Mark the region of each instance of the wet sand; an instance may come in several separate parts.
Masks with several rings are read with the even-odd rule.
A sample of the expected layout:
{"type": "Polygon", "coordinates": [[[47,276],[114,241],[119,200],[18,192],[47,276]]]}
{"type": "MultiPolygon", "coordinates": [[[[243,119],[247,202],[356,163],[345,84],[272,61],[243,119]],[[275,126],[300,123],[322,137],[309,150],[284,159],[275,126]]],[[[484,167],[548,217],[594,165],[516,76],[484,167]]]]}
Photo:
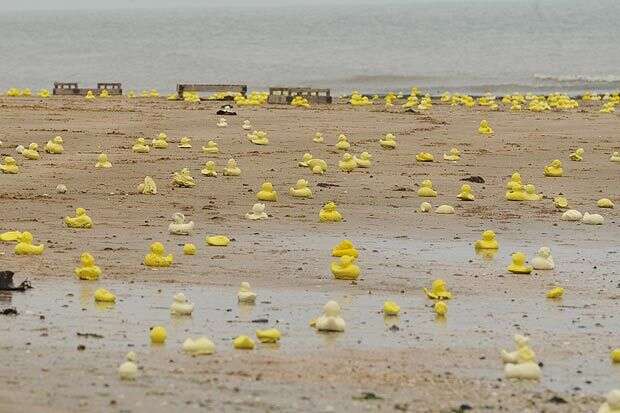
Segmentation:
{"type": "Polygon", "coordinates": [[[0,412],[26,407],[27,411],[164,411],[190,409],[229,411],[458,411],[464,404],[478,411],[593,411],[620,379],[620,368],[609,363],[609,350],[619,346],[617,310],[620,230],[617,211],[596,208],[596,200],[605,196],[618,204],[620,165],[608,161],[611,151],[620,148],[620,116],[597,114],[598,105],[568,112],[532,113],[491,112],[437,105],[424,114],[386,112],[381,106],[360,109],[339,105],[301,110],[288,107],[238,108],[239,116],[228,118],[229,128],[216,128],[216,103],[190,104],[147,99],[99,99],[89,105],[81,99],[0,99],[1,154],[15,156],[22,169],[19,175],[0,175],[0,230],[30,230],[47,248],[42,257],[15,257],[12,244],[0,244],[1,265],[31,279],[35,288],[27,292],[0,295],[0,308],[15,306],[19,316],[0,316],[0,346],[4,361],[0,370],[0,412]],[[514,333],[528,334],[544,370],[540,384],[505,381],[498,350],[512,347],[514,333]],[[356,283],[333,280],[329,270],[331,248],[345,236],[359,246],[362,275],[356,283]],[[506,272],[511,252],[522,250],[531,258],[542,244],[551,247],[557,269],[520,277],[506,272]],[[348,329],[344,334],[320,335],[307,325],[329,298],[339,300],[348,329]],[[374,167],[347,174],[336,170],[341,153],[333,147],[339,132],[348,135],[352,153],[371,152],[374,167]],[[232,350],[231,338],[273,325],[284,333],[279,347],[260,345],[252,352],[232,350]],[[505,182],[516,169],[546,197],[539,202],[515,203],[504,200],[505,182]],[[422,289],[441,276],[454,294],[446,321],[438,321],[422,289]],[[607,222],[602,227],[562,221],[551,200],[562,193],[575,209],[603,214],[607,222]],[[415,195],[419,182],[431,178],[440,196],[429,200],[434,206],[448,202],[456,208],[455,216],[415,213],[422,199],[415,195]],[[64,138],[65,153],[28,161],[14,152],[16,144],[43,143],[59,134],[64,138]],[[267,203],[268,221],[245,220],[262,181],[271,180],[279,194],[278,203],[267,203]],[[151,270],[140,264],[152,241],[161,241],[176,258],[171,269],[151,270]],[[84,250],[90,251],[105,273],[97,282],[77,281],[72,272],[84,250]],[[214,356],[193,358],[179,351],[185,337],[210,336],[219,350],[214,356]],[[142,374],[136,383],[120,383],[115,370],[128,350],[137,351],[142,374]],[[170,148],[142,155],[130,152],[136,136],[155,137],[160,131],[169,134],[170,148]],[[486,228],[496,230],[501,248],[493,258],[475,255],[472,244],[486,228]],[[199,168],[210,159],[221,169],[232,156],[243,171],[242,177],[203,178],[199,168]],[[168,307],[179,290],[198,305],[191,319],[171,319],[168,307]],[[85,207],[96,224],[93,230],[66,229],[62,219],[77,207],[85,207]],[[167,230],[171,215],[179,210],[197,224],[192,236],[171,236],[167,230]],[[327,161],[331,169],[319,177],[296,165],[305,151],[327,161]],[[334,200],[346,220],[338,224],[318,224],[318,210],[327,200],[334,200]],[[235,296],[239,282],[248,280],[259,297],[255,308],[238,307],[235,296]],[[245,119],[269,134],[270,146],[250,145],[240,125],[245,119]],[[464,177],[483,176],[485,184],[471,183],[477,201],[464,203],[455,198],[464,177]],[[93,304],[92,292],[101,286],[112,290],[119,300],[112,308],[102,308],[93,304]],[[198,184],[192,189],[173,188],[171,174],[188,166],[198,184]],[[309,180],[315,199],[301,200],[288,196],[288,190],[300,177],[309,180]],[[169,338],[164,347],[152,347],[148,341],[148,327],[158,324],[167,326],[169,338]],[[544,178],[542,167],[557,157],[564,162],[564,178],[544,178]],[[403,311],[397,320],[385,320],[380,310],[385,299],[397,300],[403,311]],[[160,191],[156,196],[137,195],[136,188],[146,174],[154,178],[160,191]],[[224,233],[234,240],[228,248],[205,247],[204,236],[224,233]],[[382,151],[376,140],[388,132],[395,133],[399,145],[396,151],[382,151]],[[221,155],[207,159],[200,149],[210,138],[219,142],[221,155]],[[93,166],[100,151],[108,153],[113,169],[97,171],[93,166]],[[564,299],[548,301],[544,293],[556,284],[566,288],[564,299]],[[496,132],[490,139],[477,134],[477,126],[486,117],[496,132]],[[454,164],[440,159],[454,145],[462,151],[462,160],[454,164]],[[416,163],[413,156],[420,151],[432,152],[439,163],[416,163]],[[181,245],[193,241],[200,250],[195,257],[182,256],[181,245]],[[567,155],[578,146],[586,150],[584,162],[570,162],[567,155]],[[193,149],[176,148],[181,136],[192,136],[193,149]],[[320,146],[310,139],[320,130],[328,143],[320,146]],[[83,338],[76,333],[98,333],[102,338],[83,338]],[[67,194],[56,194],[56,185],[67,185],[67,194]],[[363,392],[373,393],[381,399],[364,400],[363,392]]]}

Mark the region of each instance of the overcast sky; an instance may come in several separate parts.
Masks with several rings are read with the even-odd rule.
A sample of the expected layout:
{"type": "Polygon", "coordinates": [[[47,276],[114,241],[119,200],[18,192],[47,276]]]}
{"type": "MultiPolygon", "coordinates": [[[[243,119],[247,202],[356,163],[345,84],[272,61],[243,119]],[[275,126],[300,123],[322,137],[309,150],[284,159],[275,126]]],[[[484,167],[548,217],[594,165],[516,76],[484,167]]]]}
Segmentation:
{"type": "MultiPolygon", "coordinates": [[[[197,7],[213,5],[231,7],[253,5],[264,5],[268,6],[281,5],[293,5],[306,4],[310,5],[323,4],[345,4],[376,3],[376,1],[368,0],[0,0],[0,11],[5,10],[39,10],[62,9],[95,9],[138,8],[164,8],[187,7],[197,7]]],[[[396,0],[399,1],[408,1],[406,0],[396,0]]]]}

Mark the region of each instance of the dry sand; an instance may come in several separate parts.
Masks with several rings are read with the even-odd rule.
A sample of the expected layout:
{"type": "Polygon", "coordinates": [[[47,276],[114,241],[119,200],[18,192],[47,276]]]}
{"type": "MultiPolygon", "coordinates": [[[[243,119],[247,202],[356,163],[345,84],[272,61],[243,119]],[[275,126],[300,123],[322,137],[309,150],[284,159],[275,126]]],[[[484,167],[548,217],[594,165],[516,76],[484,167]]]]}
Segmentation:
{"type": "Polygon", "coordinates": [[[0,269],[15,270],[17,280],[28,276],[35,288],[25,293],[0,294],[0,307],[17,307],[19,316],[0,316],[0,412],[38,412],[303,411],[446,411],[593,412],[608,390],[619,387],[620,367],[609,362],[609,350],[619,346],[619,228],[617,210],[598,210],[596,200],[605,196],[619,204],[620,164],[608,162],[611,151],[620,147],[620,115],[601,115],[593,105],[569,112],[529,113],[493,112],[436,105],[427,114],[389,113],[381,107],[355,109],[341,104],[304,110],[288,107],[238,108],[239,116],[228,118],[229,128],[216,128],[216,103],[190,104],[160,100],[111,98],[107,100],[0,98],[0,153],[16,157],[23,171],[17,175],[0,175],[0,230],[30,230],[47,248],[42,257],[15,257],[12,244],[0,244],[0,269]],[[498,350],[512,347],[514,333],[529,334],[545,375],[539,384],[505,381],[498,350]],[[334,280],[329,271],[331,246],[348,237],[359,247],[362,275],[356,283],[334,280]],[[522,250],[531,258],[541,245],[551,246],[557,269],[518,277],[506,272],[511,252],[522,250]],[[341,303],[348,330],[344,334],[320,335],[307,325],[330,297],[341,303]],[[354,154],[366,150],[374,156],[373,168],[347,174],[336,170],[340,154],[333,146],[339,133],[349,136],[354,154]],[[546,196],[541,202],[519,203],[504,201],[504,184],[515,169],[546,196]],[[259,345],[255,351],[233,351],[230,339],[272,325],[284,332],[278,347],[259,345]],[[454,294],[445,323],[437,320],[421,289],[441,276],[454,294]],[[603,214],[607,222],[601,227],[561,221],[551,199],[564,193],[573,208],[603,214]],[[440,193],[431,203],[455,205],[456,215],[418,214],[417,184],[428,177],[440,193]],[[40,146],[57,134],[64,138],[65,153],[29,162],[15,152],[15,145],[38,142],[40,146]],[[266,204],[270,220],[254,222],[243,219],[253,204],[260,182],[271,180],[279,194],[279,202],[266,204]],[[176,258],[172,268],[152,271],[141,264],[150,242],[161,241],[176,258]],[[218,345],[216,356],[192,358],[179,351],[185,337],[207,335],[218,345]],[[105,275],[97,282],[77,281],[72,272],[84,250],[92,252],[105,275]],[[487,227],[496,231],[502,247],[493,259],[477,256],[471,245],[487,227]],[[128,350],[137,351],[142,374],[135,383],[120,382],[115,370],[128,350]],[[199,168],[212,158],[220,170],[232,156],[243,170],[242,177],[203,178],[199,168]],[[135,137],[152,137],[166,131],[171,147],[144,155],[130,152],[135,137]],[[192,319],[170,319],[168,307],[179,290],[198,305],[192,319]],[[62,220],[77,207],[85,207],[96,224],[93,230],[66,229],[62,220]],[[168,235],[170,216],[179,210],[197,224],[190,237],[168,235]],[[318,210],[327,200],[334,200],[346,219],[340,224],[318,224],[318,210]],[[239,125],[246,119],[269,134],[270,146],[250,145],[239,125]],[[327,161],[331,169],[322,177],[296,165],[305,151],[327,161]],[[461,162],[415,163],[415,152],[429,151],[439,160],[454,145],[462,150],[461,162]],[[239,282],[248,280],[259,297],[255,308],[238,307],[235,296],[239,282]],[[462,177],[483,176],[485,184],[471,183],[477,200],[469,203],[456,200],[462,177]],[[198,183],[192,190],[172,187],[171,173],[188,166],[198,183]],[[300,177],[309,181],[316,197],[310,201],[288,197],[288,190],[300,177]],[[104,309],[93,304],[92,292],[103,286],[118,296],[117,305],[104,309]],[[170,338],[164,347],[152,347],[147,339],[150,325],[165,325],[170,338]],[[398,320],[384,320],[380,310],[385,299],[397,300],[403,310],[398,320]],[[565,178],[545,178],[542,167],[557,157],[564,162],[565,178]],[[223,233],[235,239],[228,248],[204,247],[204,236],[223,233]],[[137,195],[136,187],[147,174],[156,179],[159,195],[137,195]],[[376,140],[387,132],[395,133],[399,145],[396,151],[382,151],[376,140]],[[222,155],[206,159],[200,148],[209,138],[218,141],[222,155]],[[545,291],[558,284],[567,289],[562,301],[546,300],[545,291]],[[99,152],[107,152],[114,168],[97,171],[94,167],[99,152]],[[485,117],[496,131],[490,139],[477,134],[478,123],[485,117]],[[181,246],[190,240],[200,247],[197,257],[182,256],[181,246]],[[578,146],[586,150],[584,162],[570,162],[567,155],[578,146]],[[193,149],[176,148],[181,135],[193,137],[193,149]],[[328,144],[314,144],[310,138],[321,130],[328,144]],[[66,194],[55,193],[60,182],[69,188],[66,194]],[[96,333],[103,338],[83,337],[76,333],[96,333]]]}

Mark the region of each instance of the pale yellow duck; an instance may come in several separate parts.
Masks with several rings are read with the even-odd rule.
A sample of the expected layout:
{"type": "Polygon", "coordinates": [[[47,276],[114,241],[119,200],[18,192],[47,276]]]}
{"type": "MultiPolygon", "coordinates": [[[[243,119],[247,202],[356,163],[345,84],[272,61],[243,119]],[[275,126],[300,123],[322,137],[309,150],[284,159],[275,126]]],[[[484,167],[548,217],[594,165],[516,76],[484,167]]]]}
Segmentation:
{"type": "Polygon", "coordinates": [[[0,163],[0,171],[5,174],[15,174],[19,173],[19,168],[14,158],[13,158],[9,156],[5,156],[1,165],[0,163]]]}
{"type": "Polygon", "coordinates": [[[40,155],[38,151],[38,144],[36,143],[32,143],[28,146],[29,147],[25,149],[20,153],[27,159],[32,160],[36,160],[40,159],[40,155]]]}
{"type": "Polygon", "coordinates": [[[195,186],[196,184],[193,177],[192,177],[188,168],[183,168],[178,172],[174,172],[173,183],[175,186],[182,187],[190,188],[195,186]]]}
{"type": "Polygon", "coordinates": [[[214,155],[219,154],[219,148],[217,143],[212,140],[207,141],[207,145],[202,147],[203,153],[206,155],[214,155]]]}
{"type": "Polygon", "coordinates": [[[312,192],[308,185],[308,181],[304,179],[299,179],[294,186],[289,189],[289,194],[294,197],[301,198],[312,198],[313,196],[312,192]]]}
{"type": "Polygon", "coordinates": [[[62,137],[58,136],[56,136],[51,140],[47,141],[47,142],[44,147],[45,152],[51,154],[62,154],[64,150],[63,145],[63,141],[62,137]]]}
{"type": "Polygon", "coordinates": [[[240,176],[241,174],[241,170],[237,165],[236,161],[233,159],[229,159],[225,168],[224,167],[223,175],[226,176],[240,176]]]}
{"type": "Polygon", "coordinates": [[[354,159],[358,167],[363,168],[370,168],[372,164],[372,155],[365,151],[361,153],[359,157],[354,156],[354,159]]]}
{"type": "Polygon", "coordinates": [[[348,150],[350,147],[350,143],[349,143],[347,138],[346,135],[342,134],[338,136],[338,141],[335,146],[335,147],[340,150],[348,150]]]}

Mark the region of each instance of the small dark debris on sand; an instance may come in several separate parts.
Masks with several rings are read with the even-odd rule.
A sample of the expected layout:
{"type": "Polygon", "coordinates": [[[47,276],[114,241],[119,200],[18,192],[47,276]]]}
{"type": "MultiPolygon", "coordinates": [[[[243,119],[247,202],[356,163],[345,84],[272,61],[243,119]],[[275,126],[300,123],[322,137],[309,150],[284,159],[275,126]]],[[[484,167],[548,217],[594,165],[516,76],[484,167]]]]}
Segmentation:
{"type": "Polygon", "coordinates": [[[18,311],[14,308],[11,307],[0,310],[0,315],[18,315],[18,311]]]}
{"type": "Polygon", "coordinates": [[[470,177],[462,178],[461,181],[467,181],[477,183],[485,183],[485,179],[479,176],[468,176],[470,177]]]}

